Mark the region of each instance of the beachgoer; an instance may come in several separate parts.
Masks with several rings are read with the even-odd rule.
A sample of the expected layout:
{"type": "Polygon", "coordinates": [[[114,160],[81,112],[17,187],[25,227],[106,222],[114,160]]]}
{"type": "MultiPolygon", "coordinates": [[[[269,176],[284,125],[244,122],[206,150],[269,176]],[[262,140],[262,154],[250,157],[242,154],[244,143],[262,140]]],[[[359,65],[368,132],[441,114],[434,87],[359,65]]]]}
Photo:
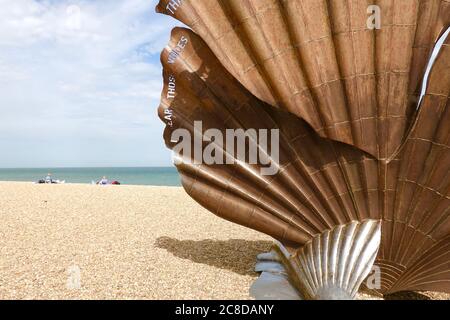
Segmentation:
{"type": "Polygon", "coordinates": [[[102,176],[104,177],[97,183],[100,185],[108,185],[109,183],[108,178],[107,180],[106,176],[102,176]]]}
{"type": "Polygon", "coordinates": [[[52,178],[52,174],[50,173],[49,172],[45,179],[45,183],[50,184],[53,182],[52,178]]]}

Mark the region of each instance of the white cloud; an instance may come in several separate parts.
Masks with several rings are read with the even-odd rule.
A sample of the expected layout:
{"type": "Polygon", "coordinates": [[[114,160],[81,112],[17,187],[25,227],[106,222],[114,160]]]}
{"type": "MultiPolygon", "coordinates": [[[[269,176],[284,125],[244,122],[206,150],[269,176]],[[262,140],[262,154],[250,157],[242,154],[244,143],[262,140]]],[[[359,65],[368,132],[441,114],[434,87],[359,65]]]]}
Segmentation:
{"type": "Polygon", "coordinates": [[[162,83],[159,53],[168,41],[171,28],[177,24],[173,19],[153,12],[157,0],[101,0],[97,1],[15,0],[0,0],[0,99],[0,149],[4,156],[0,158],[0,166],[105,165],[170,165],[170,155],[164,146],[162,139],[163,127],[156,115],[162,83]],[[120,156],[121,163],[115,163],[112,154],[123,152],[129,153],[128,157],[120,156]]]}

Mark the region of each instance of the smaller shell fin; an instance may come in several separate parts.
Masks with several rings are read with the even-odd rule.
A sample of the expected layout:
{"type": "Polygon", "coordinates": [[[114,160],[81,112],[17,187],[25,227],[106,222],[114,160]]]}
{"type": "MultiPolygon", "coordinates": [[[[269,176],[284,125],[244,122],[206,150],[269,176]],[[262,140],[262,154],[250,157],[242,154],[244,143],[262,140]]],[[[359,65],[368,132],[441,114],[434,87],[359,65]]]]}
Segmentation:
{"type": "Polygon", "coordinates": [[[381,241],[381,221],[375,220],[367,220],[362,222],[354,222],[336,227],[317,236],[292,255],[286,260],[289,277],[306,299],[319,300],[351,300],[355,298],[360,286],[370,273],[373,267],[381,241]]]}

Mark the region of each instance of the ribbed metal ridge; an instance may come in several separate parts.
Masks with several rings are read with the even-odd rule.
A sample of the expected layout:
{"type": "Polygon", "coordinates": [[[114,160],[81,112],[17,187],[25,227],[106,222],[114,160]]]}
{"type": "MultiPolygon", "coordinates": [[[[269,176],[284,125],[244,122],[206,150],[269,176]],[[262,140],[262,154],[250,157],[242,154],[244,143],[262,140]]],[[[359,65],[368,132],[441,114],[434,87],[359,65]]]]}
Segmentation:
{"type": "Polygon", "coordinates": [[[450,2],[446,0],[387,0],[383,1],[357,0],[347,1],[325,0],[161,0],[156,11],[172,16],[192,28],[207,44],[224,67],[255,96],[273,106],[288,110],[306,120],[321,136],[356,146],[379,159],[391,159],[404,140],[410,124],[414,121],[423,76],[433,47],[437,39],[450,24],[450,2]],[[381,9],[381,29],[371,29],[367,25],[374,3],[381,9]]]}
{"type": "Polygon", "coordinates": [[[354,299],[362,283],[371,272],[376,258],[381,240],[381,221],[367,220],[362,222],[353,222],[349,224],[338,226],[315,237],[307,244],[292,255],[288,260],[295,277],[299,278],[300,290],[306,298],[313,299],[354,299]]]}
{"type": "Polygon", "coordinates": [[[164,137],[169,148],[175,147],[170,135],[176,128],[183,128],[193,133],[193,121],[202,121],[204,130],[215,128],[221,130],[237,128],[280,129],[280,171],[274,176],[261,176],[259,166],[240,162],[232,165],[196,165],[186,161],[178,166],[186,191],[197,201],[212,212],[226,219],[271,235],[290,248],[298,248],[325,231],[343,224],[370,219],[382,221],[382,240],[376,263],[381,267],[383,288],[379,291],[386,293],[408,290],[426,290],[450,292],[450,71],[450,38],[443,46],[431,72],[426,94],[416,119],[403,147],[391,162],[380,161],[352,146],[322,138],[303,120],[291,113],[276,109],[252,95],[227,71],[202,39],[188,29],[178,28],[173,31],[171,41],[162,54],[164,70],[164,86],[159,113],[166,126],[164,137]],[[176,94],[169,99],[169,82],[176,80],[176,94]],[[184,38],[183,49],[178,48],[184,38]],[[172,63],[168,62],[172,53],[172,63]]]}

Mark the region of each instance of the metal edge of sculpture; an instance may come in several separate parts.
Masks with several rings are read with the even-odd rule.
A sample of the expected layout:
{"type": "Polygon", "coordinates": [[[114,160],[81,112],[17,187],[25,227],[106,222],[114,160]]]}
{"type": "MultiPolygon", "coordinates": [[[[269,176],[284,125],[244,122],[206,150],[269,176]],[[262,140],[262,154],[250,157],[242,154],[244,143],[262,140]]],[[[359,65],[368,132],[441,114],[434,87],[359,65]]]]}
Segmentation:
{"type": "MultiPolygon", "coordinates": [[[[215,165],[193,164],[192,155],[178,154],[178,168],[185,189],[194,199],[212,212],[226,219],[268,234],[281,242],[283,255],[278,254],[289,277],[282,277],[306,298],[354,298],[355,289],[318,292],[305,282],[308,277],[298,262],[294,264],[292,258],[301,256],[316,260],[319,255],[310,250],[307,254],[303,251],[317,239],[351,225],[363,225],[369,221],[378,221],[381,226],[381,240],[375,264],[381,269],[382,286],[377,292],[386,293],[408,290],[425,290],[450,292],[450,219],[449,174],[450,168],[449,135],[450,51],[447,38],[429,75],[426,91],[415,117],[410,119],[411,129],[405,133],[404,142],[389,161],[342,142],[329,140],[306,119],[275,109],[248,91],[244,81],[226,70],[223,63],[201,38],[189,30],[178,28],[173,31],[171,41],[162,54],[164,85],[159,113],[166,126],[164,136],[168,147],[174,149],[175,142],[170,135],[179,127],[194,133],[194,121],[203,121],[204,129],[251,128],[279,129],[281,133],[280,144],[280,171],[273,178],[260,175],[260,166],[241,163],[230,165],[215,165]],[[176,82],[176,94],[171,86],[176,82]]],[[[425,72],[419,71],[409,72],[417,77],[412,80],[418,86],[425,72]]],[[[430,42],[436,30],[427,25],[426,37],[430,42]]],[[[434,48],[434,44],[422,47],[428,54],[434,48]]],[[[418,99],[419,88],[408,93],[418,99]]],[[[373,240],[376,233],[368,233],[366,240],[373,240]]],[[[183,5],[192,2],[201,6],[201,1],[183,1],[183,5]]],[[[371,264],[369,259],[364,267],[369,268],[371,264]]],[[[413,56],[419,56],[415,46],[413,56]]],[[[176,10],[185,17],[188,13],[176,10]]],[[[356,256],[351,251],[344,255],[356,256]]],[[[316,265],[312,271],[321,271],[316,265]]],[[[231,156],[223,149],[225,157],[231,156]]]]}

